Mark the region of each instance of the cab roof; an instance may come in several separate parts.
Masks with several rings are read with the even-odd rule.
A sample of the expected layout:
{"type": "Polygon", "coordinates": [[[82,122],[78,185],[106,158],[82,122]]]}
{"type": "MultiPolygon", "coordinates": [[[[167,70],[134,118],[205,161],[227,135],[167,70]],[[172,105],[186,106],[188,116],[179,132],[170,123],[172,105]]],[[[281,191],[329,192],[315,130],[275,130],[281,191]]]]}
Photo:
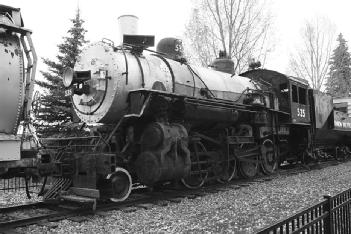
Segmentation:
{"type": "Polygon", "coordinates": [[[240,76],[244,76],[253,79],[263,79],[263,80],[272,84],[275,83],[283,83],[278,81],[285,81],[290,80],[305,86],[309,86],[308,81],[302,78],[300,78],[292,76],[288,76],[282,73],[273,70],[263,69],[253,69],[255,70],[250,70],[240,74],[240,76]]]}

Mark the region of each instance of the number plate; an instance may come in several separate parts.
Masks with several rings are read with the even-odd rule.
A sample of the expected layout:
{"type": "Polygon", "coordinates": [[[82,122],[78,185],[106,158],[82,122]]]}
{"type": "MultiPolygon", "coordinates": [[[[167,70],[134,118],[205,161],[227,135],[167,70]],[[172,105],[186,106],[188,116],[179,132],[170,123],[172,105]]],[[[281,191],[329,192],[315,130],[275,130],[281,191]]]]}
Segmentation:
{"type": "Polygon", "coordinates": [[[305,109],[299,108],[297,108],[297,116],[303,118],[307,117],[306,116],[306,114],[305,109]]]}
{"type": "Polygon", "coordinates": [[[65,92],[65,96],[72,96],[73,94],[73,90],[71,89],[66,89],[65,92]]]}

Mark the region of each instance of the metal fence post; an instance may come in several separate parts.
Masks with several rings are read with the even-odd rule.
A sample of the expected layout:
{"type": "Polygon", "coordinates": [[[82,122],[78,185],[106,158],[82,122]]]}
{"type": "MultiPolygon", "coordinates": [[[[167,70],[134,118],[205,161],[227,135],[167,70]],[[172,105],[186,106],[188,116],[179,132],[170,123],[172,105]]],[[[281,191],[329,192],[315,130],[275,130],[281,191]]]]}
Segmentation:
{"type": "Polygon", "coordinates": [[[324,213],[327,212],[328,212],[328,214],[324,220],[323,224],[324,228],[324,232],[322,232],[328,234],[332,234],[334,233],[332,219],[332,207],[331,196],[329,195],[325,195],[324,198],[325,200],[326,198],[327,202],[324,206],[323,209],[324,213]]]}

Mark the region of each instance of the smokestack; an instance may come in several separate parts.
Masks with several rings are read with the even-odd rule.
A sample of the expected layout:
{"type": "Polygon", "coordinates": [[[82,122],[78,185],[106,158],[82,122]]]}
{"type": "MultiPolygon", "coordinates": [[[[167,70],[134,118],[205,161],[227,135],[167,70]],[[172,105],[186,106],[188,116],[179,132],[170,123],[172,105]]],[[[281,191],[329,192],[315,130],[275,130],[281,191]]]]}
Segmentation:
{"type": "Polygon", "coordinates": [[[118,44],[122,44],[123,42],[123,36],[124,34],[135,35],[138,33],[138,17],[134,15],[122,15],[118,17],[118,25],[119,29],[118,40],[118,44]]]}

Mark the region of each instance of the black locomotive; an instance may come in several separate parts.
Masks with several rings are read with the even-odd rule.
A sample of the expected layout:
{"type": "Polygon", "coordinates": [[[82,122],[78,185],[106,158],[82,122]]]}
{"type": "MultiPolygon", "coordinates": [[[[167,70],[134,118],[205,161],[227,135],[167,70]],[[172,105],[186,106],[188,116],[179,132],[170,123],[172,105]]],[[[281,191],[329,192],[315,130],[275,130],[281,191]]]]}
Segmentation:
{"type": "Polygon", "coordinates": [[[70,200],[107,198],[113,201],[121,201],[126,199],[134,186],[141,185],[152,187],[168,184],[182,184],[189,188],[198,188],[208,181],[214,180],[224,183],[234,178],[236,174],[250,178],[256,176],[260,169],[265,174],[273,173],[280,164],[284,162],[316,160],[330,153],[337,155],[348,153],[350,131],[350,120],[347,115],[334,111],[331,98],[309,88],[305,80],[264,69],[253,69],[238,76],[220,71],[228,71],[225,58],[219,58],[211,69],[190,66],[181,55],[180,41],[172,38],[161,40],[155,52],[147,54],[145,50],[152,37],[124,36],[128,41],[121,46],[115,46],[107,40],[93,44],[84,49],[78,59],[74,69],[67,69],[64,75],[64,83],[67,88],[66,93],[71,96],[73,108],[79,118],[90,126],[90,136],[55,139],[46,139],[46,150],[42,152],[42,158],[47,164],[54,165],[54,175],[55,181],[44,196],[46,199],[61,198],[70,200]]]}

